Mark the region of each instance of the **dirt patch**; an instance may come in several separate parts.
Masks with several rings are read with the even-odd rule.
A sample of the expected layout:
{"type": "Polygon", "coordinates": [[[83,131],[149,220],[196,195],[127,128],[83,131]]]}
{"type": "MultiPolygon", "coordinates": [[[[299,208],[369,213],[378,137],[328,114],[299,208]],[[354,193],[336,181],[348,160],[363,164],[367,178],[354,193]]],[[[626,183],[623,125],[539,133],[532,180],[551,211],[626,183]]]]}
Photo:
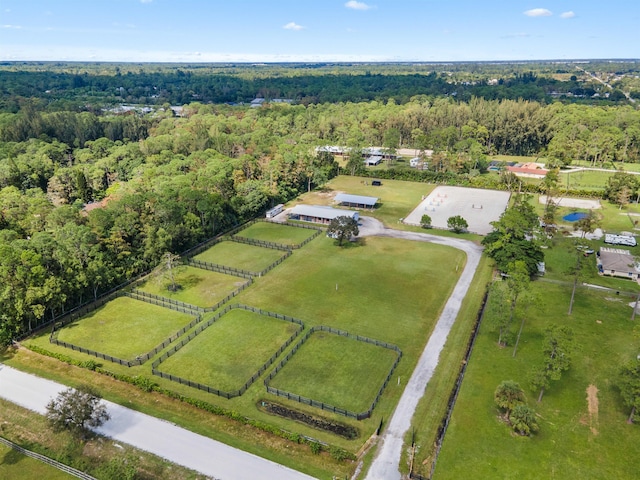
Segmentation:
{"type": "Polygon", "coordinates": [[[597,398],[598,391],[597,387],[591,383],[586,390],[588,407],[589,419],[589,423],[592,434],[597,435],[598,433],[597,427],[598,423],[598,396],[597,398]]]}

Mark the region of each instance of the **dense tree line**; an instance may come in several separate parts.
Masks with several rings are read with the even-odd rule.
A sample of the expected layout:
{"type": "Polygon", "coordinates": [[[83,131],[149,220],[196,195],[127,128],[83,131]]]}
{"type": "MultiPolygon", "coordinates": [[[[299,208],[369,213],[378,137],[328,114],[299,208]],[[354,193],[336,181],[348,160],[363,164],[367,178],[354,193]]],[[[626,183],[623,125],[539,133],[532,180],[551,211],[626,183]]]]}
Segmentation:
{"type": "Polygon", "coordinates": [[[0,115],[0,336],[4,341],[76,305],[93,298],[137,274],[155,266],[166,252],[180,253],[202,241],[277,204],[321,184],[339,172],[332,155],[316,155],[314,147],[330,144],[348,146],[354,150],[342,173],[360,173],[363,167],[359,149],[378,145],[389,151],[402,147],[435,150],[426,170],[420,172],[389,160],[391,169],[378,174],[423,181],[472,182],[476,186],[493,186],[500,181],[503,188],[515,188],[511,178],[483,175],[489,154],[548,155],[566,164],[571,158],[557,154],[567,148],[607,149],[608,159],[638,162],[640,113],[629,107],[594,107],[509,100],[493,101],[475,98],[466,103],[447,97],[414,96],[408,103],[377,102],[298,105],[272,104],[257,109],[197,103],[186,105],[181,118],[162,107],[148,114],[115,115],[104,112],[48,112],[26,105],[17,112],[0,115]],[[561,137],[565,147],[555,145],[561,137]]]}
{"type": "Polygon", "coordinates": [[[370,67],[362,71],[346,71],[342,68],[322,69],[323,75],[307,70],[295,70],[288,66],[269,70],[263,74],[255,68],[250,75],[247,70],[211,69],[206,71],[183,69],[151,71],[141,68],[136,72],[129,71],[124,74],[117,70],[115,74],[82,71],[70,72],[50,71],[29,71],[5,69],[0,76],[0,90],[3,94],[0,104],[0,111],[17,112],[23,99],[36,98],[42,99],[50,109],[65,109],[71,101],[78,107],[85,108],[87,104],[94,106],[120,102],[156,105],[167,103],[181,105],[196,101],[216,104],[249,102],[256,97],[291,99],[303,105],[344,102],[387,101],[392,98],[398,103],[407,103],[414,95],[451,96],[463,101],[476,97],[492,100],[519,99],[549,103],[560,97],[567,101],[584,101],[606,103],[627,101],[622,93],[606,97],[592,98],[603,88],[590,79],[578,81],[575,76],[565,80],[559,80],[549,75],[538,75],[532,72],[509,74],[500,71],[497,78],[487,79],[484,75],[471,80],[459,80],[448,72],[437,73],[431,70],[397,72],[391,65],[385,69],[370,67]]]}

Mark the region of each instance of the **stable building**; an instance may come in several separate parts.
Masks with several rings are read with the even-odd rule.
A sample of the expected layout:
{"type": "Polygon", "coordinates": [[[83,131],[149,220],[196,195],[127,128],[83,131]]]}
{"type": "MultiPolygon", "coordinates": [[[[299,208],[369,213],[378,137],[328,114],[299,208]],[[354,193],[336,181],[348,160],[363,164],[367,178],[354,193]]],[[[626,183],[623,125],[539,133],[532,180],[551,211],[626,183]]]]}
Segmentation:
{"type": "Polygon", "coordinates": [[[358,212],[350,210],[338,209],[326,206],[298,205],[293,207],[288,214],[289,219],[315,223],[328,224],[334,219],[341,216],[347,216],[357,221],[359,220],[359,216],[358,212]]]}
{"type": "Polygon", "coordinates": [[[640,274],[639,266],[635,259],[628,250],[602,247],[599,251],[597,257],[597,264],[598,272],[602,275],[614,276],[631,279],[637,281],[640,274]]]}
{"type": "Polygon", "coordinates": [[[373,197],[339,193],[334,198],[336,202],[342,206],[354,208],[363,208],[373,209],[378,201],[378,197],[373,197]]]}

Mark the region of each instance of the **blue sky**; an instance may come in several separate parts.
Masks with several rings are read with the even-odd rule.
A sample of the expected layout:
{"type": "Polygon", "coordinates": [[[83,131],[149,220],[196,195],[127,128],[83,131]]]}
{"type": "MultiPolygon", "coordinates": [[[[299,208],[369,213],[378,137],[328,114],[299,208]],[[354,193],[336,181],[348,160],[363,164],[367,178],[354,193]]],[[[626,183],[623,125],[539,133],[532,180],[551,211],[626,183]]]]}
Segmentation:
{"type": "Polygon", "coordinates": [[[640,2],[636,0],[574,0],[570,1],[532,0],[350,0],[0,0],[0,60],[37,60],[207,62],[352,61],[427,61],[520,60],[594,58],[640,58],[640,2]]]}

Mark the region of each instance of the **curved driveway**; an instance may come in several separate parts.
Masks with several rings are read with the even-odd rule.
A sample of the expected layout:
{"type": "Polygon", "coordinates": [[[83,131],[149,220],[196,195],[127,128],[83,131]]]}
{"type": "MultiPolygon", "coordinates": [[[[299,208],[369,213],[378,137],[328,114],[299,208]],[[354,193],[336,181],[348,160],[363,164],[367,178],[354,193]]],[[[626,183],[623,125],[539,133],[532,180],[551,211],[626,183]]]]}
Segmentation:
{"type": "Polygon", "coordinates": [[[450,330],[453,325],[481,258],[482,248],[470,241],[447,237],[441,237],[424,233],[408,232],[385,228],[380,222],[369,217],[361,217],[360,236],[380,236],[435,243],[450,246],[464,251],[467,256],[466,264],[455,287],[444,308],[413,373],[383,434],[375,457],[366,477],[367,480],[401,480],[399,468],[404,436],[409,429],[416,408],[435,369],[450,330]]]}

